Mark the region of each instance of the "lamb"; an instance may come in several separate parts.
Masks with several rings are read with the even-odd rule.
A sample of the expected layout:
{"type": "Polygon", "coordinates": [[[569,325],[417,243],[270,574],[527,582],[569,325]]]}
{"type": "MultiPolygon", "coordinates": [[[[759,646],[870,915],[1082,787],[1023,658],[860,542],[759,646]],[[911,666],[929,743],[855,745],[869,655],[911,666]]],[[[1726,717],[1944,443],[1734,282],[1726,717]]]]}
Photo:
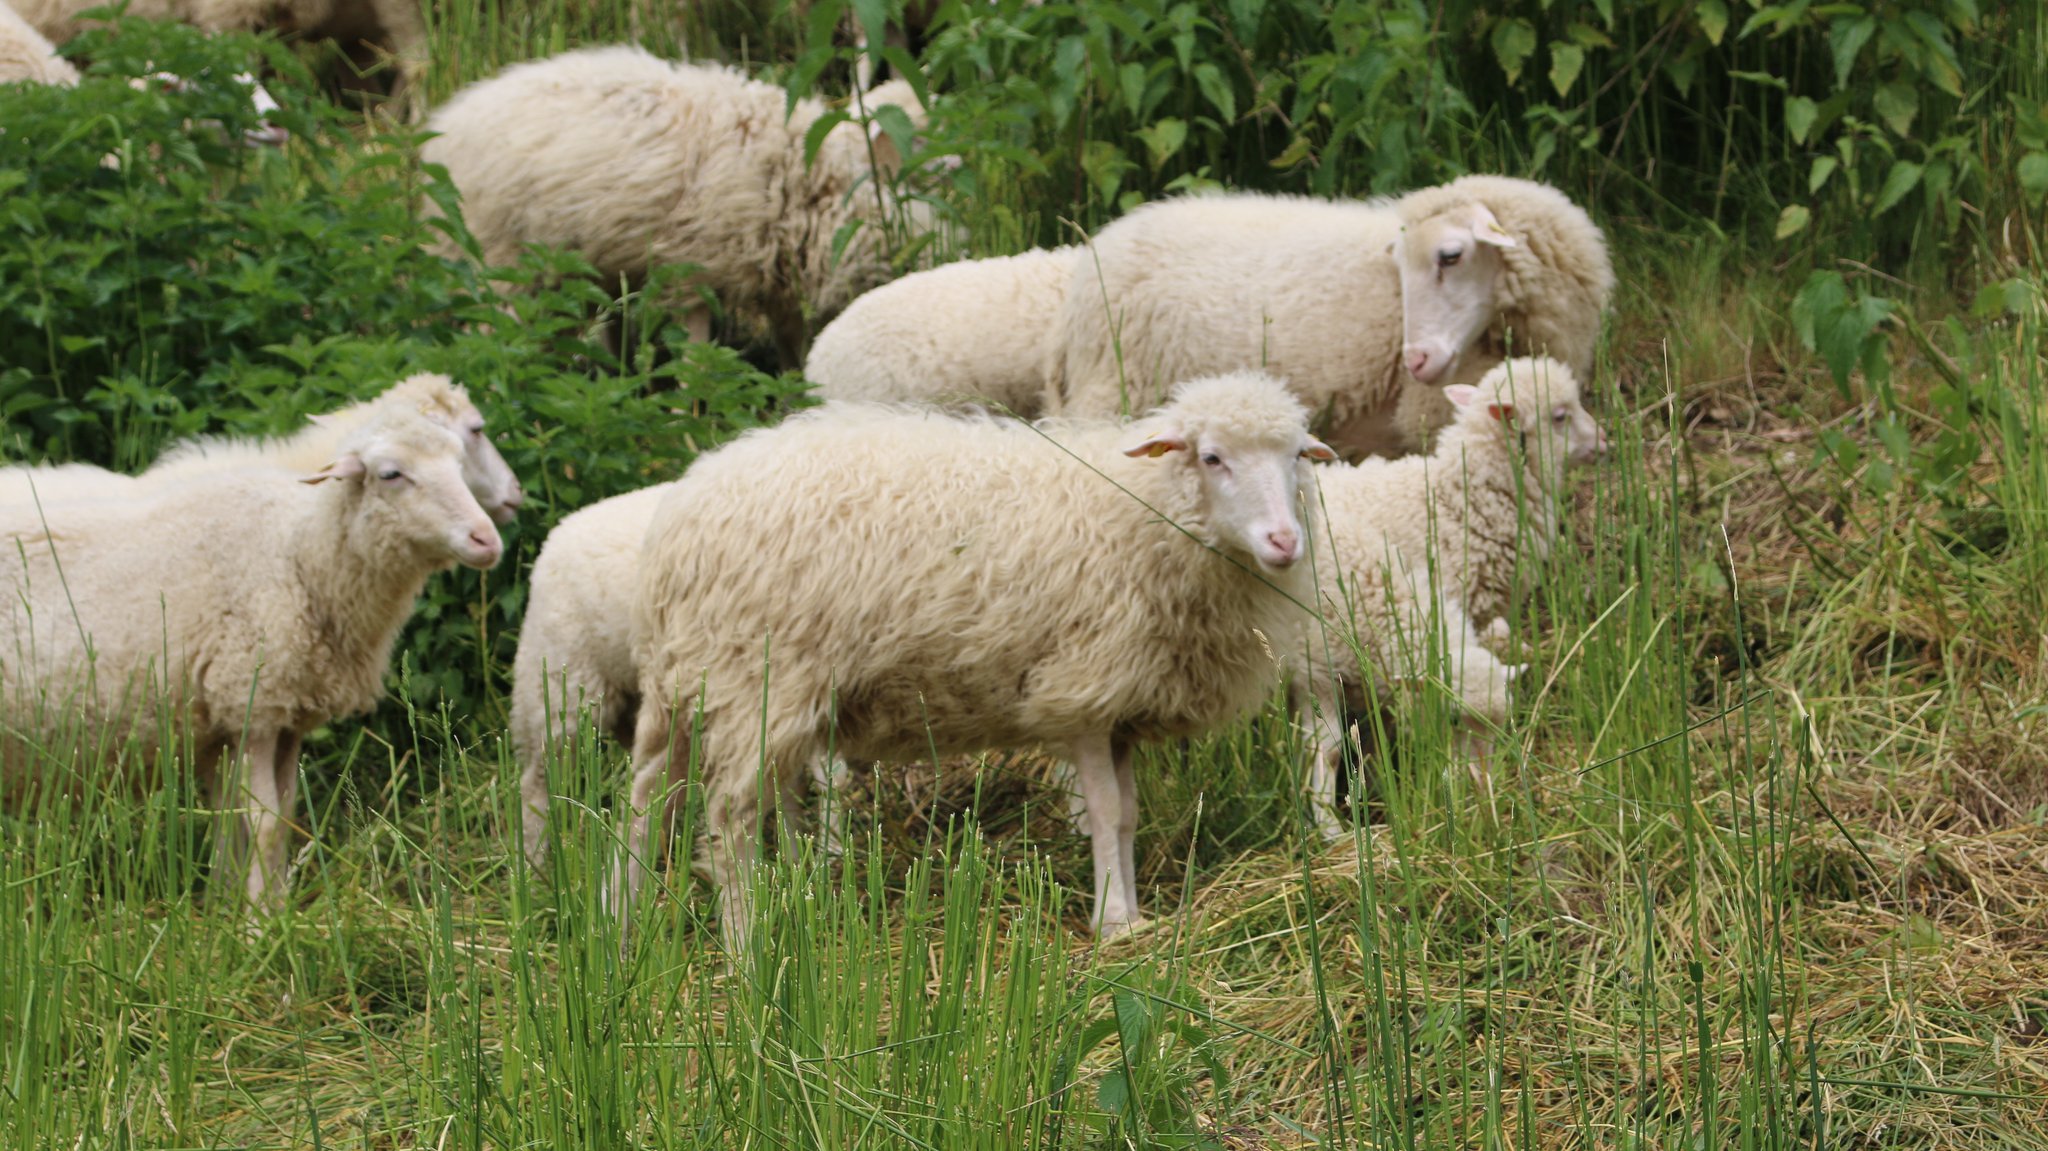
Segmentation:
{"type": "Polygon", "coordinates": [[[661,484],[603,500],[567,516],[556,525],[533,563],[528,584],[528,600],[513,665],[509,733],[522,768],[521,787],[524,804],[524,851],[536,870],[545,860],[549,792],[546,771],[549,740],[562,744],[574,737],[582,708],[590,708],[596,730],[613,732],[626,744],[636,714],[640,684],[632,647],[632,606],[642,540],[670,484],[661,484]]]}
{"type": "Polygon", "coordinates": [[[130,497],[141,493],[150,483],[216,471],[257,466],[312,472],[336,456],[345,438],[389,407],[416,409],[457,433],[466,445],[462,471],[471,491],[497,523],[511,522],[524,499],[522,488],[486,432],[484,419],[462,387],[438,373],[419,373],[398,382],[376,398],[312,418],[308,427],[290,436],[273,439],[200,437],[171,446],[142,476],[130,476],[83,464],[0,467],[0,506],[130,497]]]}
{"type": "Polygon", "coordinates": [[[1548,352],[1587,373],[1613,277],[1602,233],[1566,196],[1540,183],[1494,176],[1470,176],[1391,201],[1345,202],[1249,194],[1203,195],[1145,205],[1102,230],[1074,270],[1047,365],[1047,410],[1087,416],[1143,406],[1167,379],[1255,365],[1285,379],[1321,419],[1331,444],[1350,459],[1420,446],[1391,425],[1405,375],[1423,384],[1441,383],[1454,368],[1484,369],[1469,361],[1510,340],[1516,352],[1548,352]]]}
{"type": "Polygon", "coordinates": [[[1338,730],[1341,697],[1356,690],[1366,673],[1356,657],[1360,648],[1400,675],[1415,675],[1413,655],[1428,650],[1420,631],[1433,607],[1441,619],[1451,688],[1478,718],[1501,719],[1509,671],[1480,644],[1474,628],[1504,620],[1519,576],[1541,567],[1556,539],[1565,468],[1602,457],[1609,448],[1605,433],[1584,409],[1575,373],[1557,360],[1516,358],[1491,369],[1476,386],[1450,385],[1444,391],[1459,414],[1440,436],[1433,454],[1320,469],[1323,520],[1316,535],[1327,551],[1317,559],[1318,600],[1324,623],[1336,633],[1309,643],[1318,746],[1309,786],[1325,833],[1339,829],[1331,810],[1341,746],[1338,730]],[[1431,604],[1430,564],[1443,602],[1431,604]]]}
{"type": "Polygon", "coordinates": [[[663,796],[696,750],[707,789],[708,860],[729,942],[746,937],[745,872],[756,856],[763,764],[780,795],[830,748],[849,758],[897,759],[999,746],[1066,744],[1089,804],[1098,931],[1110,937],[1139,922],[1132,839],[1138,816],[1131,754],[1136,743],[1203,732],[1258,704],[1279,678],[1274,645],[1295,632],[1314,583],[1299,559],[1306,543],[1301,501],[1314,495],[1305,459],[1331,456],[1306,430],[1306,413],[1278,382],[1253,372],[1181,384],[1168,405],[1132,426],[1096,421],[1023,422],[932,409],[859,404],[825,405],[700,457],[663,499],[643,545],[633,627],[642,694],[620,896],[637,891],[663,796]]]}
{"type": "Polygon", "coordinates": [[[71,86],[77,83],[80,74],[70,62],[57,55],[54,46],[4,1],[0,0],[0,83],[28,82],[40,84],[71,86]]]}
{"type": "Polygon", "coordinates": [[[343,437],[334,456],[314,474],[270,468],[198,473],[150,486],[137,498],[0,509],[0,652],[0,769],[15,794],[75,770],[48,749],[74,744],[62,734],[76,724],[101,734],[96,759],[131,743],[152,763],[174,748],[192,748],[194,769],[230,803],[240,803],[241,784],[225,786],[221,761],[247,773],[245,822],[252,851],[243,890],[259,912],[281,907],[298,750],[304,734],[336,718],[365,711],[379,699],[393,644],[428,576],[457,563],[480,570],[495,566],[503,550],[499,535],[463,481],[464,437],[422,410],[388,404],[343,437]]]}
{"type": "MultiPolygon", "coordinates": [[[[489,266],[511,265],[524,245],[538,243],[579,252],[607,282],[641,282],[658,265],[694,264],[700,279],[737,318],[766,330],[789,368],[802,364],[806,306],[827,315],[888,273],[884,225],[899,209],[887,183],[901,161],[889,136],[848,123],[829,130],[810,165],[805,164],[806,133],[827,110],[817,99],[801,99],[788,114],[785,91],[723,66],[670,63],[633,46],[582,49],[517,65],[465,88],[430,116],[422,161],[443,165],[463,197],[465,221],[489,266]],[[835,255],[846,225],[859,227],[835,255]]],[[[866,109],[894,104],[918,122],[924,114],[906,81],[883,84],[864,99],[866,109]]],[[[708,338],[710,318],[701,300],[678,301],[695,337],[708,338]]]]}
{"type": "Polygon", "coordinates": [[[941,402],[964,399],[988,402],[1011,414],[1031,419],[1040,414],[1047,349],[1079,248],[1049,250],[1036,249],[1012,256],[960,261],[904,277],[862,295],[818,334],[805,363],[805,374],[826,399],[941,402]]]}

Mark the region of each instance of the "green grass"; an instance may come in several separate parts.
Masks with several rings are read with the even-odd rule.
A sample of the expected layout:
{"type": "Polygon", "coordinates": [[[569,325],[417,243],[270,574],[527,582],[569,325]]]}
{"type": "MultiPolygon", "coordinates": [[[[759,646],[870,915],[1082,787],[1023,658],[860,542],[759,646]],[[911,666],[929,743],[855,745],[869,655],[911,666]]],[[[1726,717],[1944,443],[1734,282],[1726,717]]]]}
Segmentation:
{"type": "MultiPolygon", "coordinates": [[[[537,874],[520,861],[518,795],[497,696],[520,572],[437,582],[387,711],[309,740],[292,907],[256,926],[213,883],[218,813],[181,755],[150,776],[89,771],[0,810],[0,1148],[1137,1148],[1793,1148],[2048,1147],[2048,645],[2048,384],[2037,207],[1978,205],[1998,242],[1876,272],[1820,260],[1899,308],[1877,331],[1827,335],[1876,348],[1839,380],[1800,336],[1801,265],[1754,237],[1718,235],[1700,204],[1689,232],[1620,212],[1608,220],[1623,278],[1592,404],[1617,451],[1573,480],[1567,539],[1515,620],[1529,670],[1483,777],[1453,755],[1455,716],[1427,685],[1401,690],[1354,791],[1354,834],[1326,845],[1309,830],[1301,739],[1279,707],[1212,737],[1142,755],[1139,867],[1150,929],[1100,947],[1086,935],[1090,858],[1030,748],[946,765],[890,765],[853,793],[842,853],[790,835],[755,876],[762,921],[744,955],[723,953],[712,899],[678,858],[626,922],[602,906],[625,754],[593,737],[555,770],[554,853],[537,874]],[[1976,287],[2011,282],[1977,311],[1976,287]]],[[[348,328],[252,334],[129,284],[138,334],[190,323],[192,339],[153,345],[96,319],[95,263],[75,254],[42,263],[81,318],[0,355],[0,399],[41,429],[7,446],[101,444],[126,463],[239,403],[254,429],[421,362],[472,377],[535,499],[514,543],[529,562],[545,523],[612,491],[661,478],[723,433],[780,410],[790,389],[654,331],[618,362],[582,338],[596,290],[530,294],[508,324],[476,277],[363,242],[332,246],[378,262],[381,309],[449,313],[407,337],[348,328]],[[43,403],[35,389],[98,347],[110,366],[43,403]],[[236,342],[201,376],[185,352],[236,342]]],[[[388,191],[389,142],[339,141],[333,158],[272,163],[242,185],[246,214],[198,213],[209,235],[299,227],[419,241],[409,190],[362,216],[354,191],[388,191]]],[[[633,27],[631,4],[436,10],[434,94],[506,61],[633,27]]],[[[1022,204],[1047,170],[996,120],[954,207],[977,250],[1031,242],[1076,204],[1100,215],[1108,198],[1022,204]]],[[[714,10],[696,42],[801,72],[799,14],[714,10]]],[[[234,242],[221,242],[207,297],[250,306],[234,242]]],[[[47,775],[106,737],[76,729],[36,752],[47,775]]],[[[1857,235],[1864,222],[1819,219],[1801,244],[1857,235]]],[[[163,219],[136,180],[132,235],[163,219]]],[[[326,319],[275,287],[274,317],[326,319]]],[[[2038,70],[1995,81],[2040,97],[2038,70]]],[[[1218,150],[1256,124],[1196,136],[1218,150]]],[[[147,248],[174,275],[188,250],[147,248]]]]}

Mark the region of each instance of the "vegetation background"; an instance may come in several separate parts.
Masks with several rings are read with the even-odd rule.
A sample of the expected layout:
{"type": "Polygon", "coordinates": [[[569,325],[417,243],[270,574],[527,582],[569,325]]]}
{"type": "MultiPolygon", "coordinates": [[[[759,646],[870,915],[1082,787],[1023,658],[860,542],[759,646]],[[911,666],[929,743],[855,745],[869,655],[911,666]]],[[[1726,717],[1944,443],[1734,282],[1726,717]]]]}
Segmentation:
{"type": "MultiPolygon", "coordinates": [[[[686,339],[645,298],[575,277],[575,258],[543,251],[492,275],[426,254],[418,203],[454,195],[330,48],[129,22],[69,49],[94,65],[78,90],[0,88],[0,454],[140,467],[171,439],[203,431],[276,431],[423,368],[467,382],[532,495],[500,571],[437,579],[405,641],[389,706],[310,741],[296,906],[258,933],[207,887],[212,841],[185,764],[144,786],[104,774],[0,815],[0,1144],[10,1147],[2048,1147],[2048,582],[2043,246],[2048,190],[2048,24],[2040,4],[1711,0],[1254,0],[926,4],[431,0],[430,101],[518,59],[616,39],[738,62],[797,91],[846,89],[852,24],[937,94],[924,155],[963,161],[913,178],[954,227],[944,242],[903,245],[903,266],[1069,241],[1146,199],[1216,185],[1356,197],[1492,170],[1555,182],[1607,228],[1623,276],[1595,389],[1617,456],[1577,482],[1568,546],[1514,618],[1532,666],[1487,784],[1450,769],[1450,714],[1426,684],[1395,699],[1355,801],[1355,835],[1326,846],[1304,822],[1299,741],[1277,707],[1239,729],[1143,759],[1140,857],[1154,929],[1100,949],[1084,935],[1088,858],[1028,753],[886,771],[849,805],[855,832],[837,855],[795,838],[758,877],[769,923],[732,962],[680,863],[626,939],[593,895],[611,849],[606,814],[623,755],[604,745],[557,772],[559,849],[542,874],[520,864],[502,698],[529,557],[561,514],[677,473],[699,450],[802,403],[803,383],[686,339]],[[223,75],[260,62],[295,142],[278,153],[224,146],[250,115],[228,87],[136,93],[121,80],[150,66],[223,75]]],[[[75,747],[46,748],[44,771],[72,771],[75,747]]]]}

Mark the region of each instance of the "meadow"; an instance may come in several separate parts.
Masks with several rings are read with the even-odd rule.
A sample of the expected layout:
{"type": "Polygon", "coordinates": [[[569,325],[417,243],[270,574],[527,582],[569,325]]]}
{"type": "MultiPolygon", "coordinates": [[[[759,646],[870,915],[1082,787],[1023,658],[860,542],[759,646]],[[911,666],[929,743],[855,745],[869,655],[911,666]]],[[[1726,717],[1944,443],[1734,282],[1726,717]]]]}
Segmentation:
{"type": "MultiPolygon", "coordinates": [[[[0,89],[0,458],[141,466],[181,435],[280,430],[419,369],[466,382],[530,494],[498,571],[437,576],[401,646],[386,706],[308,741],[292,906],[258,927],[209,874],[217,844],[188,761],[150,777],[76,765],[96,733],[34,751],[43,769],[83,780],[0,810],[0,1145],[9,1148],[2048,1148],[2048,302],[2048,22],[2040,5],[1464,0],[1142,0],[1120,5],[946,2],[884,62],[929,78],[934,119],[911,183],[952,225],[944,240],[903,243],[902,267],[1072,240],[1143,200],[1216,185],[1360,197],[1493,170],[1554,182],[1606,228],[1621,277],[1589,403],[1616,450],[1574,479],[1565,543],[1512,618],[1528,668],[1485,777],[1452,767],[1455,716],[1431,684],[1389,697],[1352,789],[1352,834],[1326,844],[1302,803],[1307,756],[1281,702],[1227,732],[1141,755],[1139,866],[1149,928],[1100,946],[1088,936],[1089,854],[1033,749],[886,768],[843,801],[850,831],[835,852],[790,835],[756,877],[761,923],[740,955],[723,952],[713,900],[687,869],[690,809],[664,880],[625,920],[600,905],[626,752],[593,734],[557,766],[554,851],[541,871],[520,859],[517,768],[504,741],[505,686],[531,559],[553,521],[600,498],[670,477],[724,438],[805,404],[803,383],[747,349],[691,343],[645,291],[591,282],[560,252],[490,273],[426,254],[422,198],[457,210],[452,188],[413,161],[418,135],[324,47],[131,22],[76,46],[96,73],[76,90],[0,89]],[[172,103],[120,81],[146,64],[227,72],[261,62],[295,140],[277,152],[233,148],[188,121],[244,126],[249,109],[217,88],[172,103]]],[[[430,102],[511,61],[609,39],[731,59],[800,91],[845,91],[852,55],[841,25],[901,22],[901,4],[431,3],[430,102]]]]}

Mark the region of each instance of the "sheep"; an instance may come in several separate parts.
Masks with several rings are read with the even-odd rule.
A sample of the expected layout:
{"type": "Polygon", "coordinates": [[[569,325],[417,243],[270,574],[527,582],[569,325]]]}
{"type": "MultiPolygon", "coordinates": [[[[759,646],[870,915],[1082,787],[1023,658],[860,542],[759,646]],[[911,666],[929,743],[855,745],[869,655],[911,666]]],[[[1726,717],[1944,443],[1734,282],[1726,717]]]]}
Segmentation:
{"type": "Polygon", "coordinates": [[[290,436],[272,439],[200,437],[171,446],[141,476],[130,476],[83,464],[0,467],[0,505],[64,502],[68,500],[121,498],[142,493],[151,482],[256,465],[310,472],[332,458],[348,435],[388,407],[415,408],[457,433],[465,441],[464,476],[472,492],[498,523],[510,523],[524,499],[521,485],[485,431],[485,420],[462,387],[439,373],[418,373],[397,383],[375,398],[312,418],[309,426],[290,436]]]}
{"type": "Polygon", "coordinates": [[[247,773],[245,825],[252,849],[243,891],[259,913],[280,908],[300,740],[321,724],[369,709],[380,696],[393,644],[428,576],[456,564],[487,570],[502,556],[502,540],[463,480],[464,438],[424,410],[388,404],[343,436],[327,465],[312,473],[261,467],[193,474],[150,486],[137,498],[0,509],[0,653],[0,771],[21,779],[16,794],[38,783],[40,759],[72,724],[101,732],[103,754],[131,741],[153,762],[169,748],[191,747],[195,772],[238,803],[240,789],[223,789],[222,760],[247,773]]]}
{"type": "Polygon", "coordinates": [[[641,686],[624,863],[613,898],[638,891],[657,807],[687,758],[698,758],[707,789],[708,861],[729,942],[745,940],[744,873],[756,855],[762,766],[784,796],[829,747],[850,758],[894,759],[999,746],[1066,744],[1089,803],[1098,932],[1109,938],[1139,923],[1132,840],[1138,814],[1131,755],[1135,743],[1203,732],[1258,704],[1279,678],[1273,645],[1293,633],[1314,586],[1299,558],[1306,543],[1301,501],[1314,498],[1305,458],[1332,458],[1306,430],[1306,412],[1278,382],[1254,372],[1182,383],[1166,406],[1135,424],[1050,420],[1035,425],[978,414],[867,404],[823,405],[701,457],[664,497],[643,543],[632,630],[641,686]]]}
{"type": "Polygon", "coordinates": [[[1331,809],[1342,740],[1337,736],[1341,700],[1356,689],[1367,672],[1356,659],[1361,648],[1400,678],[1418,674],[1413,657],[1430,649],[1421,631],[1433,607],[1441,620],[1450,686],[1476,717],[1497,720],[1503,717],[1509,671],[1479,643],[1477,627],[1503,621],[1519,578],[1541,566],[1557,537],[1565,468],[1602,457],[1609,448],[1605,432],[1582,407],[1578,382],[1571,368],[1553,359],[1516,358],[1491,369],[1476,385],[1449,385],[1445,391],[1458,416],[1441,434],[1433,454],[1320,468],[1321,519],[1315,536],[1326,552],[1317,558],[1318,603],[1329,634],[1308,645],[1318,747],[1309,785],[1319,824],[1327,834],[1340,828],[1331,809]]]}
{"type": "Polygon", "coordinates": [[[920,401],[981,400],[1028,419],[1040,414],[1047,347],[1079,249],[1070,247],[1051,250],[1036,249],[1012,256],[961,261],[907,276],[861,295],[817,335],[805,364],[805,373],[825,399],[920,401]]]}
{"type": "Polygon", "coordinates": [[[1102,230],[1076,265],[1048,359],[1046,411],[1085,415],[1110,413],[1149,402],[1162,380],[1255,365],[1284,378],[1321,419],[1329,442],[1349,459],[1417,448],[1416,435],[1390,426],[1405,376],[1432,385],[1461,365],[1476,374],[1486,363],[1460,365],[1483,336],[1490,347],[1510,339],[1516,352],[1551,353],[1587,373],[1613,277],[1602,234],[1586,215],[1557,190],[1529,181],[1491,176],[1470,176],[1391,201],[1345,202],[1250,194],[1203,195],[1145,205],[1102,230]]]}
{"type": "Polygon", "coordinates": [[[68,61],[57,55],[54,46],[4,1],[0,0],[0,83],[26,82],[65,86],[75,85],[80,77],[76,68],[68,61]]]}
{"type": "Polygon", "coordinates": [[[522,769],[521,785],[524,807],[524,851],[536,870],[545,859],[549,794],[546,773],[549,738],[561,744],[574,736],[582,708],[590,708],[595,729],[617,733],[621,743],[628,742],[640,688],[630,629],[641,542],[670,484],[662,484],[602,500],[565,517],[553,529],[531,567],[528,598],[513,665],[509,733],[522,769]]]}
{"type": "MultiPolygon", "coordinates": [[[[899,203],[886,185],[901,161],[889,136],[849,123],[829,130],[810,165],[805,162],[806,133],[827,110],[817,99],[799,100],[790,112],[784,90],[720,65],[673,64],[633,46],[582,49],[516,65],[463,89],[430,116],[422,161],[443,166],[462,195],[464,219],[488,266],[511,265],[525,244],[541,243],[578,252],[609,282],[642,282],[655,266],[698,265],[701,280],[737,318],[767,331],[788,368],[802,364],[806,304],[827,315],[886,274],[889,259],[881,228],[899,203]],[[859,227],[835,255],[846,225],[859,227]]],[[[881,85],[864,99],[869,110],[893,103],[918,122],[924,115],[908,83],[898,80],[881,85]]],[[[700,300],[678,301],[694,336],[708,339],[710,318],[700,300]]]]}

